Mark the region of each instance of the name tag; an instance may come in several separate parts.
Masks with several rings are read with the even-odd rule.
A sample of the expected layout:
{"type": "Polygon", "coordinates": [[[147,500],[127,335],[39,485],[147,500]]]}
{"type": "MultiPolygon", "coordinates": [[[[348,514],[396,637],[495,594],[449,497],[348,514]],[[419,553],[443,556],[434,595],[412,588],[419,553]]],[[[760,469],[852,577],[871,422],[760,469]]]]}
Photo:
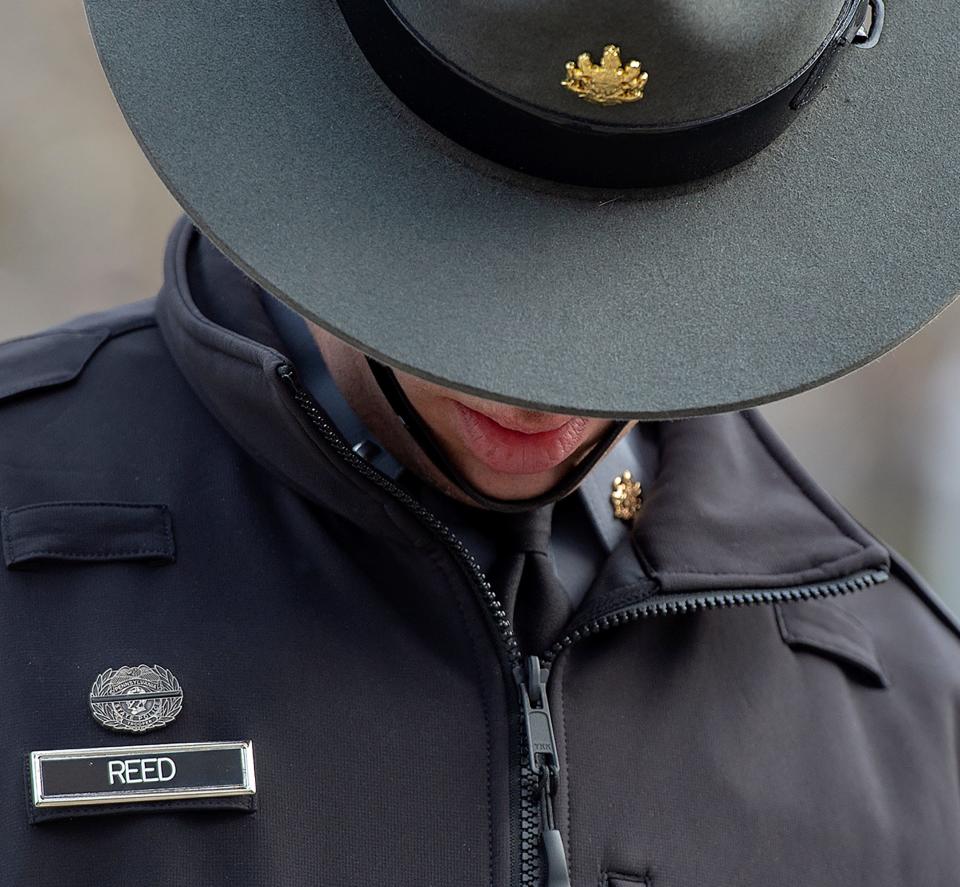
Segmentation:
{"type": "Polygon", "coordinates": [[[36,808],[175,800],[194,798],[254,795],[256,791],[252,741],[232,742],[188,743],[42,751],[33,751],[29,757],[33,804],[36,808]]]}

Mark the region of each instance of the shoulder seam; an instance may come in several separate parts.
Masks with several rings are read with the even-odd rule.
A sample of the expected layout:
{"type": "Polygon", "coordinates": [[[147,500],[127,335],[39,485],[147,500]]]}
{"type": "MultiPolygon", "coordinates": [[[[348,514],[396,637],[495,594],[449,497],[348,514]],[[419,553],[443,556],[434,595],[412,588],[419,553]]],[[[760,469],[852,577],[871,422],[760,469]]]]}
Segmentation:
{"type": "Polygon", "coordinates": [[[79,336],[100,332],[107,334],[105,340],[153,326],[157,326],[157,321],[154,313],[144,316],[131,318],[124,322],[113,326],[107,323],[100,323],[92,324],[88,327],[71,327],[67,325],[60,325],[0,342],[0,348],[29,342],[57,335],[79,336]]]}
{"type": "Polygon", "coordinates": [[[149,317],[133,320],[114,329],[109,329],[108,340],[119,337],[126,334],[158,326],[155,315],[149,317]]]}
{"type": "Polygon", "coordinates": [[[921,601],[956,638],[960,641],[960,620],[906,558],[884,540],[878,537],[870,531],[853,515],[844,507],[843,512],[866,533],[871,536],[886,549],[890,558],[890,574],[898,579],[921,600],[921,601]]]}
{"type": "Polygon", "coordinates": [[[909,563],[893,549],[887,546],[891,556],[891,563],[892,573],[916,594],[933,614],[960,640],[960,620],[909,563]]]}

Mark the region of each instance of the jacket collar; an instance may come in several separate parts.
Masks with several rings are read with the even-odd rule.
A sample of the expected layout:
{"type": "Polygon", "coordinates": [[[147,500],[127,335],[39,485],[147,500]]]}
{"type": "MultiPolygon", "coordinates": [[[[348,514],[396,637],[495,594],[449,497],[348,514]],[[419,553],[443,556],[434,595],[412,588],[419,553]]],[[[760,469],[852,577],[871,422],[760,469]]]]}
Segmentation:
{"type": "Polygon", "coordinates": [[[406,539],[377,505],[384,497],[319,440],[308,418],[296,404],[279,371],[289,363],[278,337],[262,308],[257,285],[242,275],[223,257],[211,250],[213,261],[200,263],[199,251],[204,240],[185,216],[175,226],[168,241],[164,264],[164,282],[157,300],[157,321],[169,352],[195,393],[226,430],[251,457],[305,497],[360,526],[406,539]]]}
{"type": "Polygon", "coordinates": [[[666,591],[781,587],[824,583],[865,570],[888,568],[889,553],[812,480],[756,410],[662,423],[660,471],[635,526],[634,539],[648,570],[666,591]]]}
{"type": "MultiPolygon", "coordinates": [[[[716,589],[773,588],[828,582],[863,570],[887,568],[888,551],[856,523],[803,470],[756,410],[658,423],[659,472],[647,482],[647,498],[634,526],[633,546],[643,570],[667,593],[716,589]]],[[[186,217],[175,226],[166,251],[164,284],[157,302],[158,323],[172,357],[200,399],[248,454],[305,496],[369,531],[397,533],[397,501],[387,492],[368,481],[321,441],[278,373],[289,362],[260,302],[258,286],[240,274],[221,256],[201,267],[196,258],[202,239],[186,217]]]]}

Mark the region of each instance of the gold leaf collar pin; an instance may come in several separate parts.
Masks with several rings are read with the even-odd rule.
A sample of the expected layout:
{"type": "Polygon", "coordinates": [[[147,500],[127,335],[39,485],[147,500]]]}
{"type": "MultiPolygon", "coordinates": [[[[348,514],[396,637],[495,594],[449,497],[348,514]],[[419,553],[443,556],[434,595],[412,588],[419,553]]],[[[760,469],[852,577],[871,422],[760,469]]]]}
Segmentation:
{"type": "Polygon", "coordinates": [[[610,105],[633,102],[643,98],[649,74],[643,71],[640,61],[632,60],[625,65],[621,62],[619,46],[610,44],[604,47],[601,63],[596,65],[588,52],[580,53],[576,63],[570,61],[566,63],[566,78],[560,84],[585,100],[602,105],[610,105]]]}
{"type": "Polygon", "coordinates": [[[613,479],[610,498],[615,518],[631,522],[639,510],[642,503],[642,488],[640,483],[633,480],[632,473],[628,470],[613,479]]]}

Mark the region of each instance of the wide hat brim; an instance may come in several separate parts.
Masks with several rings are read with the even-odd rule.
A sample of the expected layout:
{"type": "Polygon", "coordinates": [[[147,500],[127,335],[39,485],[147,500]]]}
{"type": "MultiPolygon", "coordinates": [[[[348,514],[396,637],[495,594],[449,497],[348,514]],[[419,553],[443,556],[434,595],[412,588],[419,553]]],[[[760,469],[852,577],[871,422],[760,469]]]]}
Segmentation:
{"type": "Polygon", "coordinates": [[[277,0],[86,0],[88,19],[105,72],[130,126],[160,176],[200,229],[253,279],[319,324],[393,366],[458,389],[525,406],[569,413],[652,419],[700,414],[755,405],[815,386],[857,368],[901,342],[945,307],[960,289],[960,105],[955,81],[960,38],[948,0],[902,0],[890,9],[877,47],[846,50],[826,89],[772,145],[744,164],[699,183],[669,190],[596,191],[552,184],[484,160],[446,139],[410,112],[378,78],[354,41],[334,0],[295,4],[277,0]]]}

